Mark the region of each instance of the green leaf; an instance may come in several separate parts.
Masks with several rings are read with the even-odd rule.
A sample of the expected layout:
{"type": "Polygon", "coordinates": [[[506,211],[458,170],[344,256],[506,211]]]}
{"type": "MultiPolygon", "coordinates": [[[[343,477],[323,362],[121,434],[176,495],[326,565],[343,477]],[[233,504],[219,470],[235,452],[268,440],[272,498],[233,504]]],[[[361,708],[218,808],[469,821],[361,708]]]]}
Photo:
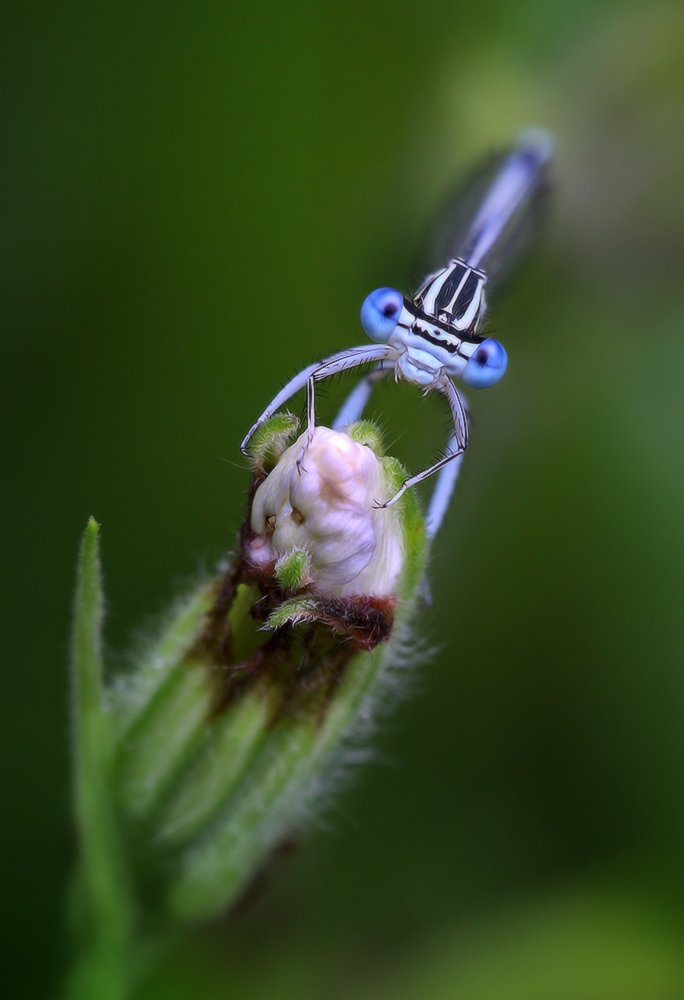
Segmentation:
{"type": "Polygon", "coordinates": [[[82,957],[68,985],[67,996],[113,1000],[126,996],[129,965],[127,954],[132,920],[132,906],[128,890],[128,877],[110,794],[111,754],[110,721],[103,702],[103,661],[101,632],[104,606],[99,555],[99,526],[91,517],[84,534],[79,557],[72,640],[72,670],[75,810],[80,850],[78,885],[87,939],[81,950],[82,957]]]}

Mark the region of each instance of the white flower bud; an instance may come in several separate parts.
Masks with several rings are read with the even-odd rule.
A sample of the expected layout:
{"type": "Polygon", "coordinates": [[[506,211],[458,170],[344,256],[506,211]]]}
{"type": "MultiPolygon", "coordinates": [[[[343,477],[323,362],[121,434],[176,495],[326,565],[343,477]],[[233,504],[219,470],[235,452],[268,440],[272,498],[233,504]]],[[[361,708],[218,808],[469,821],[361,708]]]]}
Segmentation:
{"type": "Polygon", "coordinates": [[[247,551],[248,558],[256,565],[266,566],[295,548],[308,552],[313,593],[341,597],[362,596],[388,597],[394,594],[404,559],[402,533],[397,508],[377,509],[374,505],[387,499],[392,491],[385,483],[379,459],[370,448],[355,441],[345,433],[318,426],[304,452],[307,435],[303,435],[284,452],[277,464],[257,490],[253,501],[251,527],[255,535],[247,551]]]}

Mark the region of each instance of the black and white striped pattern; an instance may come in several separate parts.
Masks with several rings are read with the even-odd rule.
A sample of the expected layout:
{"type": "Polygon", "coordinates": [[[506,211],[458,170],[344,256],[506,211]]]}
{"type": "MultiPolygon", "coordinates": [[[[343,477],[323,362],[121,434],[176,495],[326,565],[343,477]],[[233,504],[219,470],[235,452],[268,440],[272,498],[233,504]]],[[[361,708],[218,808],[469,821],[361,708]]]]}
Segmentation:
{"type": "Polygon", "coordinates": [[[481,340],[477,335],[477,329],[485,310],[484,288],[487,275],[458,258],[452,260],[443,268],[426,279],[417,292],[409,309],[414,315],[411,331],[429,342],[445,348],[450,353],[457,352],[459,345],[465,340],[472,342],[481,340]]]}

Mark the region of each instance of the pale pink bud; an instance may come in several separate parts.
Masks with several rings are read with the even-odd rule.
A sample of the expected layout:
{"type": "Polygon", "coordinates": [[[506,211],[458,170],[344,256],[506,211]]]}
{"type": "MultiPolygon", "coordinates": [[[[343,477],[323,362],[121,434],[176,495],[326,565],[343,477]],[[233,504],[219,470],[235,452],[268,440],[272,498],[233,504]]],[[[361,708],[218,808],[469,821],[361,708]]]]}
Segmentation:
{"type": "Polygon", "coordinates": [[[355,441],[345,433],[318,426],[304,452],[307,435],[303,435],[285,451],[275,467],[256,491],[252,507],[251,526],[256,536],[247,548],[248,559],[264,567],[295,548],[308,552],[310,562],[311,588],[315,594],[339,597],[363,596],[393,597],[404,559],[401,527],[397,508],[377,509],[376,505],[391,497],[392,489],[385,482],[379,460],[371,448],[355,441]]]}

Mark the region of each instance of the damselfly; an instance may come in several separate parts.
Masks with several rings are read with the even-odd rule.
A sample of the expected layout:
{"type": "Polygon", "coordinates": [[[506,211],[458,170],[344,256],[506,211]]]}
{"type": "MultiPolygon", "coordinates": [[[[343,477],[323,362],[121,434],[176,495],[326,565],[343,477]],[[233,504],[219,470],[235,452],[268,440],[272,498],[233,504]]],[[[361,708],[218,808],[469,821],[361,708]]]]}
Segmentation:
{"type": "MultiPolygon", "coordinates": [[[[456,219],[445,255],[448,263],[427,277],[410,300],[395,288],[381,287],[367,296],[361,308],[361,325],[374,344],[349,348],[310,365],[284,385],[241,442],[243,454],[254,431],[298,391],[306,387],[308,440],[315,427],[315,383],[371,363],[374,369],[355,387],[335,420],[334,428],[346,427],[360,417],[375,382],[389,371],[427,391],[435,390],[443,394],[449,405],[454,428],[442,459],[406,480],[392,498],[378,506],[389,507],[407,490],[452,463],[465,451],[468,443],[468,415],[454,378],[471,388],[486,388],[499,381],[507,368],[507,354],[501,342],[479,333],[486,310],[486,291],[494,273],[500,271],[525,230],[544,186],[553,143],[547,134],[536,130],[523,133],[511,150],[495,158],[484,183],[477,183],[478,201],[473,207],[473,184],[469,186],[465,205],[456,219]]],[[[430,507],[440,521],[456,476],[442,473],[430,507]]],[[[307,444],[303,444],[299,462],[304,460],[307,444]]]]}

